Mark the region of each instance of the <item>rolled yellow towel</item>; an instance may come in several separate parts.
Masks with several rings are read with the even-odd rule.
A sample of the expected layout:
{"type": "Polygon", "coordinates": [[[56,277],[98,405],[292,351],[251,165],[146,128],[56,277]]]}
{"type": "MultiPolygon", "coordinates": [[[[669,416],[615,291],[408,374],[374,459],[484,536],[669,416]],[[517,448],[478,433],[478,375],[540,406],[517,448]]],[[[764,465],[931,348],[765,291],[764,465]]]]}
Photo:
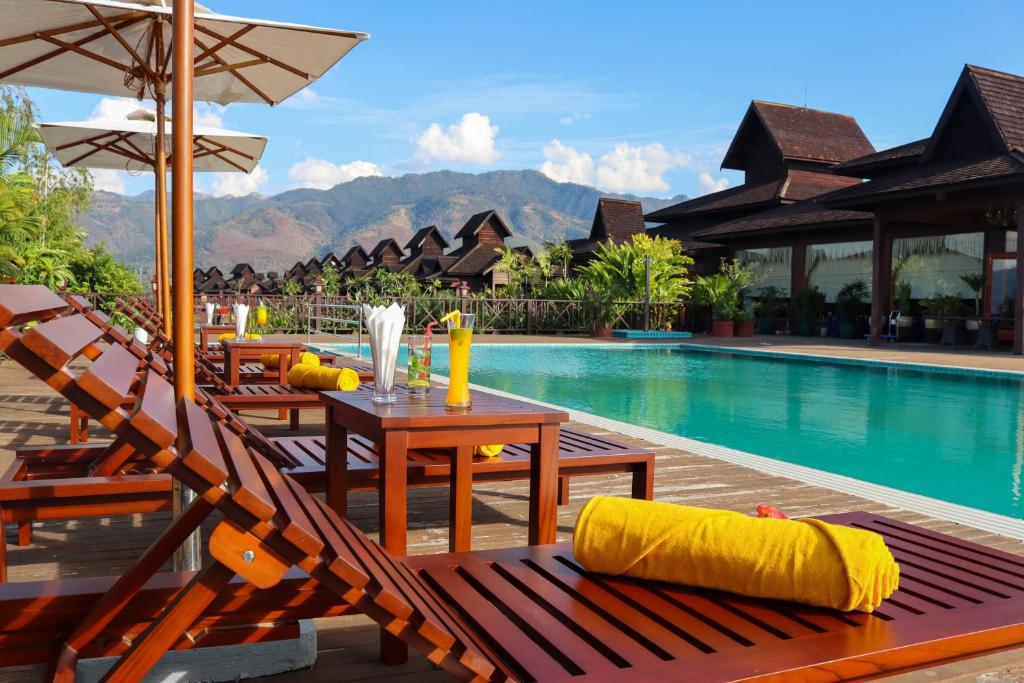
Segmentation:
{"type": "MultiPolygon", "coordinates": [[[[266,369],[276,369],[280,367],[280,354],[262,354],[259,359],[266,369]]],[[[299,359],[299,364],[315,367],[320,366],[320,359],[318,355],[308,352],[301,352],[299,359]]]]}
{"type": "Polygon", "coordinates": [[[304,379],[307,374],[315,369],[311,366],[305,365],[300,363],[290,367],[287,376],[287,380],[290,385],[300,387],[304,387],[304,379]]]}
{"type": "Polygon", "coordinates": [[[501,454],[505,444],[493,444],[491,445],[482,445],[475,447],[474,454],[486,457],[495,457],[501,454]]]}
{"type": "MultiPolygon", "coordinates": [[[[218,340],[223,343],[225,341],[229,340],[233,340],[237,337],[235,333],[225,333],[218,336],[218,340]]],[[[254,333],[248,333],[244,335],[244,339],[249,340],[261,340],[262,336],[258,334],[254,333]]]]}
{"type": "Polygon", "coordinates": [[[753,597],[780,599],[843,610],[871,612],[899,587],[899,568],[881,537],[875,533],[811,519],[791,520],[749,517],[735,512],[613,497],[598,496],[591,499],[580,513],[573,535],[574,557],[590,572],[656,580],[725,591],[753,597]]]}
{"type": "Polygon", "coordinates": [[[289,370],[288,377],[289,384],[300,387],[325,391],[355,391],[360,383],[358,374],[352,368],[336,368],[304,365],[300,363],[289,370]]]}
{"type": "Polygon", "coordinates": [[[305,351],[300,354],[299,363],[305,365],[315,367],[321,366],[321,361],[319,356],[311,352],[305,351]]]}

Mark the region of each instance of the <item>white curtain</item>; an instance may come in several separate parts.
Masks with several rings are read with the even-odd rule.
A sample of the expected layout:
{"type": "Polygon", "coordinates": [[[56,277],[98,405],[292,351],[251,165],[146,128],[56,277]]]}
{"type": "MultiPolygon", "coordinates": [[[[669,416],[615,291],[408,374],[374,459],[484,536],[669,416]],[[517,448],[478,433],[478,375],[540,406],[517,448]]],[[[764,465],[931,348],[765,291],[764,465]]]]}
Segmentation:
{"type": "Polygon", "coordinates": [[[870,286],[872,279],[872,241],[853,242],[813,245],[807,246],[806,272],[808,285],[817,287],[825,294],[827,302],[834,302],[837,294],[845,285],[855,280],[863,280],[870,286]]]}
{"type": "Polygon", "coordinates": [[[960,275],[979,274],[983,268],[984,234],[980,232],[910,238],[900,238],[893,241],[893,260],[894,282],[905,282],[911,285],[911,297],[917,299],[929,298],[939,295],[954,295],[969,299],[974,296],[972,290],[960,279],[960,275]]]}
{"type": "Polygon", "coordinates": [[[748,266],[754,274],[754,284],[749,292],[756,295],[760,289],[764,287],[773,286],[781,290],[784,296],[789,296],[791,277],[792,246],[736,250],[735,257],[748,266]]]}

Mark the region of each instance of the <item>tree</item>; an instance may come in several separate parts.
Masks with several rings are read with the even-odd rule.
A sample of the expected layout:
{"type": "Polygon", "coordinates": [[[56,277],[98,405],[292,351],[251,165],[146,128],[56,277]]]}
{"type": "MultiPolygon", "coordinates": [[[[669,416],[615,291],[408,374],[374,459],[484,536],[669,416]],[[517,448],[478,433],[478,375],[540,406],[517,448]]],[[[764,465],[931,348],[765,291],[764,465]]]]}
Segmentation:
{"type": "Polygon", "coordinates": [[[287,279],[284,283],[282,289],[283,294],[291,296],[294,296],[302,293],[302,286],[296,279],[287,279]]]}
{"type": "Polygon", "coordinates": [[[547,243],[546,253],[551,263],[558,264],[561,268],[561,276],[563,280],[568,279],[569,271],[569,264],[572,259],[573,253],[571,246],[564,239],[557,243],[547,243]]]}
{"type": "Polygon", "coordinates": [[[609,242],[601,246],[590,261],[579,269],[580,276],[593,287],[610,293],[620,301],[638,301],[643,299],[645,294],[645,256],[651,256],[650,281],[650,295],[653,302],[673,302],[682,299],[689,293],[691,284],[688,275],[688,268],[693,265],[693,260],[682,252],[682,245],[676,240],[639,234],[633,236],[631,241],[619,243],[609,242]]]}
{"type": "Polygon", "coordinates": [[[136,273],[124,264],[116,260],[106,247],[105,243],[101,243],[90,249],[82,249],[71,259],[70,270],[73,276],[75,289],[82,292],[115,293],[139,293],[143,291],[143,287],[136,273]]]}
{"type": "Polygon", "coordinates": [[[323,293],[330,296],[335,296],[340,293],[341,285],[341,278],[339,272],[333,263],[327,262],[322,269],[320,275],[323,281],[323,293]]]}

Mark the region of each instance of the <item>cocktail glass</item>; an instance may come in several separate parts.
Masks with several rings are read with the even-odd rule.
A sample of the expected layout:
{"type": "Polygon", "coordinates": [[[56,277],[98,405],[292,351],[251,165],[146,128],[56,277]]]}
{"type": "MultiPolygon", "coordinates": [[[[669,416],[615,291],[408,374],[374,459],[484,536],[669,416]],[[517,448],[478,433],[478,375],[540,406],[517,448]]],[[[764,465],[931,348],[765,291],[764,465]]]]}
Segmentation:
{"type": "Polygon", "coordinates": [[[469,408],[472,404],[468,379],[470,354],[475,314],[467,314],[448,321],[449,347],[449,385],[445,405],[449,408],[469,408]]]}
{"type": "Polygon", "coordinates": [[[410,335],[408,339],[408,377],[407,381],[410,397],[425,397],[429,394],[431,369],[431,342],[430,337],[423,335],[410,335]]]}

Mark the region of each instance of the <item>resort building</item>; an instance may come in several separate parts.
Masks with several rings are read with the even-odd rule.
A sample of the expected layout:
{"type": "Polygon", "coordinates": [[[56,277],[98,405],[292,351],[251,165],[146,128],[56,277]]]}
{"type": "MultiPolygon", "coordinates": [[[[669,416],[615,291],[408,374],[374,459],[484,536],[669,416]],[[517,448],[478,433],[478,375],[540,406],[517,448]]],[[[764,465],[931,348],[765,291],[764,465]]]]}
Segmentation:
{"type": "Polygon", "coordinates": [[[608,243],[629,242],[634,234],[644,234],[646,228],[643,212],[639,201],[601,197],[596,208],[589,237],[567,241],[572,251],[572,258],[570,264],[570,271],[586,263],[601,246],[608,243]]]}
{"type": "Polygon", "coordinates": [[[404,252],[395,239],[391,238],[385,238],[378,243],[369,254],[371,269],[385,268],[393,272],[398,272],[403,269],[401,262],[404,256],[404,252]]]}
{"type": "Polygon", "coordinates": [[[435,224],[419,229],[404,247],[408,254],[401,262],[402,272],[411,273],[417,280],[422,282],[440,278],[446,267],[452,263],[451,257],[444,256],[444,252],[450,249],[450,245],[435,224]]]}
{"type": "Polygon", "coordinates": [[[447,258],[451,260],[451,264],[445,268],[441,275],[442,281],[450,281],[457,284],[464,282],[469,289],[475,291],[507,284],[507,274],[496,271],[494,267],[500,259],[499,251],[505,247],[505,241],[513,236],[511,229],[494,209],[473,215],[454,237],[462,240],[461,246],[447,254],[447,258]]]}
{"type": "Polygon", "coordinates": [[[359,277],[368,273],[369,254],[359,245],[355,245],[348,250],[341,259],[342,266],[341,273],[343,279],[351,277],[359,277]]]}

